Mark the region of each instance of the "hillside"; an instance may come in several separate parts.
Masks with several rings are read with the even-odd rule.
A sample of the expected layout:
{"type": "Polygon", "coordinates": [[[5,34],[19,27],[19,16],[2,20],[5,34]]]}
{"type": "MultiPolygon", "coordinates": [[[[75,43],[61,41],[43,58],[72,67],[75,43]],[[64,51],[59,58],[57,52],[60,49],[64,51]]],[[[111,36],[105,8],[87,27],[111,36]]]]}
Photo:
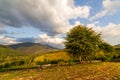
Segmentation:
{"type": "Polygon", "coordinates": [[[17,55],[18,53],[18,51],[11,48],[11,47],[3,45],[0,44],[0,52],[1,56],[4,55],[8,55],[6,56],[11,55],[17,55]]]}
{"type": "Polygon", "coordinates": [[[50,51],[56,50],[56,49],[49,46],[42,45],[37,43],[33,43],[27,42],[26,43],[22,43],[11,45],[8,46],[22,53],[27,54],[37,54],[46,53],[50,51]]]}
{"type": "Polygon", "coordinates": [[[8,56],[11,55],[15,55],[13,56],[20,55],[30,55],[28,54],[32,55],[30,54],[34,55],[39,54],[37,55],[44,53],[48,53],[46,52],[57,50],[54,48],[49,46],[43,45],[36,43],[32,43],[26,42],[28,43],[22,43],[10,45],[6,46],[8,45],[1,45],[0,43],[0,54],[3,54],[0,56],[4,55],[8,56]]]}
{"type": "Polygon", "coordinates": [[[33,67],[37,66],[35,62],[32,62],[35,56],[44,54],[49,52],[49,51],[53,52],[57,50],[50,47],[39,44],[33,43],[21,43],[19,44],[11,45],[7,46],[3,45],[0,45],[0,69],[1,67],[0,71],[2,71],[15,68],[18,69],[22,68],[26,68],[26,66],[28,67],[33,67]],[[28,65],[29,63],[29,66],[28,65]]]}

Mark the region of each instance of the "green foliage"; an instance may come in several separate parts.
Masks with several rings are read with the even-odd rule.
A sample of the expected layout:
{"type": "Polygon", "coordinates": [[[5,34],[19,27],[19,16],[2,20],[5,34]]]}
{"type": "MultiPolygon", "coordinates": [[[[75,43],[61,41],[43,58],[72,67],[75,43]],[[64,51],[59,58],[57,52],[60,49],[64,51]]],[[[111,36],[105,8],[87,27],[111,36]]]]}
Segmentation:
{"type": "Polygon", "coordinates": [[[3,58],[1,62],[0,60],[0,66],[1,70],[0,71],[13,70],[27,68],[28,69],[29,68],[38,66],[34,63],[36,62],[33,62],[34,56],[7,56],[3,58]]]}
{"type": "Polygon", "coordinates": [[[3,67],[6,68],[10,67],[10,64],[8,63],[4,63],[3,67]]]}
{"type": "Polygon", "coordinates": [[[75,26],[74,28],[70,30],[71,31],[67,33],[66,41],[65,44],[66,50],[71,56],[76,57],[81,57],[83,59],[90,58],[91,54],[92,55],[99,50],[99,46],[102,42],[100,35],[101,34],[98,34],[90,28],[80,25],[79,26],[75,26]]]}
{"type": "Polygon", "coordinates": [[[113,57],[112,61],[119,62],[120,62],[120,47],[115,47],[115,49],[114,53],[115,53],[113,57]]]}
{"type": "Polygon", "coordinates": [[[14,61],[9,65],[14,66],[18,66],[26,64],[25,63],[25,61],[21,60],[17,61],[14,61]]]}
{"type": "Polygon", "coordinates": [[[68,61],[60,60],[54,60],[48,61],[44,60],[46,61],[37,61],[36,64],[38,65],[51,64],[58,64],[58,65],[62,62],[66,63],[68,61]]]}
{"type": "Polygon", "coordinates": [[[114,52],[114,47],[111,45],[105,42],[104,42],[98,47],[101,47],[99,48],[105,52],[105,53],[114,52]]]}
{"type": "Polygon", "coordinates": [[[105,42],[104,42],[99,46],[101,51],[102,53],[103,51],[103,55],[98,57],[100,58],[98,59],[101,59],[103,61],[115,61],[113,60],[119,57],[119,49],[115,48],[111,45],[105,42]]]}
{"type": "Polygon", "coordinates": [[[114,47],[107,43],[103,42],[99,47],[100,47],[100,51],[95,54],[95,59],[105,61],[111,61],[118,56],[118,53],[116,52],[114,47]]]}
{"type": "Polygon", "coordinates": [[[120,59],[120,47],[118,47],[116,48],[115,49],[116,54],[117,52],[116,57],[119,57],[120,59]]]}

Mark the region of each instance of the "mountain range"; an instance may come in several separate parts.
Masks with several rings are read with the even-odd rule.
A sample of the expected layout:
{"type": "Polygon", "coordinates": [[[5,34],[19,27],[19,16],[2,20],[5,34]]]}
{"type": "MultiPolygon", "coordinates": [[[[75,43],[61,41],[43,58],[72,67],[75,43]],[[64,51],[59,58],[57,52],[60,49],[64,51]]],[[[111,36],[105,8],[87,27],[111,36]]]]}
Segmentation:
{"type": "Polygon", "coordinates": [[[4,54],[2,53],[10,55],[12,54],[23,55],[37,55],[45,53],[52,51],[57,50],[57,49],[50,46],[44,45],[37,43],[25,42],[27,43],[22,43],[10,45],[0,45],[0,54],[4,54]]]}

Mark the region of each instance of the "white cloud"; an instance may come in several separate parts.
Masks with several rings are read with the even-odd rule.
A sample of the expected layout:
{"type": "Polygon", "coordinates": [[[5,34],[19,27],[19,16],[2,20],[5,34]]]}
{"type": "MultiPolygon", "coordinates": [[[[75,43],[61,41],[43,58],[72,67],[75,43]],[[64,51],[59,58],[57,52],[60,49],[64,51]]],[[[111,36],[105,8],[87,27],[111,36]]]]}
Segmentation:
{"type": "Polygon", "coordinates": [[[9,45],[10,44],[14,44],[18,43],[15,39],[3,36],[0,36],[0,44],[4,44],[9,45]]]}
{"type": "Polygon", "coordinates": [[[73,27],[76,26],[81,25],[85,25],[79,22],[81,21],[75,21],[75,25],[74,23],[73,27]]]}
{"type": "MultiPolygon", "coordinates": [[[[6,26],[9,27],[21,28],[22,27],[33,27],[39,29],[42,33],[46,33],[39,36],[36,40],[36,42],[38,42],[51,45],[55,47],[63,48],[64,46],[62,42],[65,40],[59,36],[56,35],[60,34],[64,34],[68,31],[74,26],[72,24],[71,26],[69,20],[72,19],[76,19],[80,17],[81,18],[88,18],[90,13],[90,7],[88,6],[75,6],[74,1],[75,0],[0,0],[0,25],[6,27],[6,26]]],[[[8,44],[12,43],[10,44],[16,43],[17,40],[14,40],[14,39],[1,36],[1,42],[8,44]]],[[[18,41],[22,41],[26,39],[24,38],[19,38],[18,41]]],[[[28,41],[31,40],[35,40],[30,38],[26,40],[28,41]]]]}
{"type": "Polygon", "coordinates": [[[107,12],[108,14],[108,11],[106,10],[104,10],[98,13],[94,16],[90,17],[89,21],[90,19],[90,21],[94,20],[98,18],[100,18],[106,15],[107,12]]]}
{"type": "Polygon", "coordinates": [[[109,11],[114,11],[118,8],[120,7],[120,0],[104,0],[103,3],[103,7],[109,11]]]}
{"type": "Polygon", "coordinates": [[[65,33],[69,30],[71,25],[70,26],[69,19],[75,19],[79,17],[82,18],[88,18],[89,16],[90,7],[88,6],[75,6],[74,4],[74,0],[11,0],[0,0],[0,23],[14,27],[31,26],[37,28],[41,31],[47,33],[49,35],[55,35],[61,33],[65,33]]]}
{"type": "Polygon", "coordinates": [[[93,16],[88,19],[91,20],[91,21],[96,19],[99,18],[104,17],[106,15],[111,15],[117,11],[120,6],[120,0],[103,0],[103,7],[104,9],[93,16]]]}
{"type": "Polygon", "coordinates": [[[95,23],[92,24],[88,24],[87,27],[90,27],[94,29],[92,30],[96,30],[94,31],[98,32],[102,34],[102,38],[107,42],[111,43],[112,44],[119,44],[116,42],[120,41],[120,24],[109,23],[109,24],[103,27],[97,26],[97,24],[93,24],[95,23]]]}
{"type": "Polygon", "coordinates": [[[48,34],[42,34],[37,37],[39,38],[36,38],[35,42],[38,43],[45,44],[55,47],[60,48],[64,48],[64,44],[63,43],[65,40],[62,38],[60,38],[57,36],[52,37],[47,35],[48,34]]]}

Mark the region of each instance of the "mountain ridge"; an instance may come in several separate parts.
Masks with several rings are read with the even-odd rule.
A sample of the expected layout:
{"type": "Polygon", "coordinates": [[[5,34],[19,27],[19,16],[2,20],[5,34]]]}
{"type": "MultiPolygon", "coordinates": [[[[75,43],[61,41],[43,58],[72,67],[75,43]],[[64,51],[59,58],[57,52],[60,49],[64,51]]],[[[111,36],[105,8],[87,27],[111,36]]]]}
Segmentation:
{"type": "Polygon", "coordinates": [[[50,52],[51,51],[55,51],[58,49],[45,45],[43,45],[38,43],[24,42],[26,43],[21,43],[9,45],[4,45],[0,44],[0,54],[1,54],[10,55],[8,54],[13,55],[38,55],[50,52]]]}
{"type": "Polygon", "coordinates": [[[46,52],[57,50],[57,49],[50,46],[44,45],[38,43],[26,42],[24,43],[20,43],[11,45],[7,45],[10,47],[23,53],[28,54],[35,54],[48,53],[46,52]]]}

